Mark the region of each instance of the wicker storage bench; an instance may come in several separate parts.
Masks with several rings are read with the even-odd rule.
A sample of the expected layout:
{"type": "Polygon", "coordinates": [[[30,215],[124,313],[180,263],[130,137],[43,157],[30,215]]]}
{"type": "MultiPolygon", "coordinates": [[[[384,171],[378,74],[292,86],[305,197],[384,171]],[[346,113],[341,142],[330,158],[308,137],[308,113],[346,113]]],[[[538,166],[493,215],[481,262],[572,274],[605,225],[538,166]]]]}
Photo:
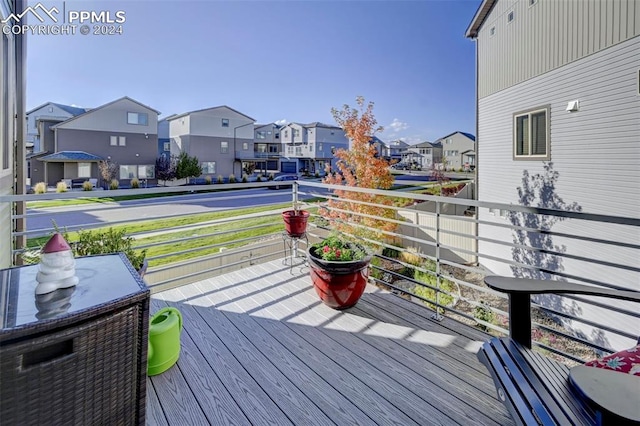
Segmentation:
{"type": "Polygon", "coordinates": [[[132,425],[145,423],[146,381],[146,365],[149,309],[149,290],[123,255],[107,255],[76,259],[76,274],[80,280],[78,286],[35,297],[37,265],[10,269],[0,271],[0,417],[2,424],[36,425],[47,424],[119,424],[132,425]]]}

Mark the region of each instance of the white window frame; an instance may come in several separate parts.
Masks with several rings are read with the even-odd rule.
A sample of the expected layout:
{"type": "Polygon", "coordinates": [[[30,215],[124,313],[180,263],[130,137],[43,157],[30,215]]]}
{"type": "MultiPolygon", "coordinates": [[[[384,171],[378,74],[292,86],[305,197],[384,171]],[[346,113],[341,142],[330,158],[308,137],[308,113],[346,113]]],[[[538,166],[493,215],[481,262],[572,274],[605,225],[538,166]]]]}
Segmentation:
{"type": "Polygon", "coordinates": [[[201,163],[202,171],[203,174],[216,174],[216,162],[214,161],[206,161],[208,162],[203,162],[201,163]]]}
{"type": "Polygon", "coordinates": [[[155,177],[155,165],[154,165],[148,164],[150,165],[138,165],[138,176],[142,179],[154,179],[155,177]]]}
{"type": "Polygon", "coordinates": [[[229,119],[225,118],[222,118],[221,121],[221,127],[229,127],[229,119]]]}
{"type": "Polygon", "coordinates": [[[163,151],[170,151],[170,142],[164,142],[163,145],[163,151]]]}
{"type": "Polygon", "coordinates": [[[121,146],[126,146],[126,137],[124,136],[119,136],[118,139],[118,145],[121,146]]]}
{"type": "Polygon", "coordinates": [[[139,125],[148,126],[148,122],[149,122],[147,113],[133,112],[127,112],[127,124],[134,125],[139,125]],[[144,120],[141,120],[142,117],[144,117],[144,120]]]}
{"type": "Polygon", "coordinates": [[[242,148],[245,152],[246,151],[250,148],[248,148],[248,144],[247,142],[243,142],[242,148]]]}
{"type": "Polygon", "coordinates": [[[220,146],[220,152],[224,154],[228,153],[229,151],[228,141],[221,141],[220,146]]]}
{"type": "Polygon", "coordinates": [[[89,162],[78,162],[78,178],[90,178],[91,176],[91,163],[89,162]]]}
{"type": "Polygon", "coordinates": [[[137,174],[138,170],[137,165],[120,165],[119,168],[119,178],[120,180],[125,179],[131,179],[136,178],[139,176],[137,174]],[[126,172],[126,175],[123,175],[123,172],[126,172]],[[134,176],[130,176],[131,173],[134,176]]]}
{"type": "Polygon", "coordinates": [[[539,107],[523,111],[513,114],[513,159],[516,160],[534,161],[541,160],[550,160],[550,105],[539,107]],[[532,139],[533,129],[533,121],[532,117],[543,112],[545,115],[545,127],[544,131],[545,143],[545,154],[532,154],[533,150],[533,143],[532,139]],[[527,128],[525,137],[527,138],[526,145],[527,149],[526,154],[518,154],[518,119],[527,116],[527,128]]]}
{"type": "Polygon", "coordinates": [[[116,136],[110,136],[110,146],[118,146],[118,137],[116,136]]]}

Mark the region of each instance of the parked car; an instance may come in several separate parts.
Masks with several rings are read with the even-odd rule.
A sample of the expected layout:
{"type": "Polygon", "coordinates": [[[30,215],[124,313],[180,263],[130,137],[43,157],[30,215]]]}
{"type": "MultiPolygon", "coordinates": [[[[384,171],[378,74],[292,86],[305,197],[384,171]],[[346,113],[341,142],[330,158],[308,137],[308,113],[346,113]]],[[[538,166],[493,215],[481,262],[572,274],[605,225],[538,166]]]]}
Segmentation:
{"type": "MultiPolygon", "coordinates": [[[[276,177],[275,177],[273,181],[274,182],[291,181],[299,179],[297,175],[280,175],[276,177]]],[[[273,186],[270,186],[267,188],[272,189],[284,189],[289,188],[292,186],[290,185],[277,185],[273,186]]]]}

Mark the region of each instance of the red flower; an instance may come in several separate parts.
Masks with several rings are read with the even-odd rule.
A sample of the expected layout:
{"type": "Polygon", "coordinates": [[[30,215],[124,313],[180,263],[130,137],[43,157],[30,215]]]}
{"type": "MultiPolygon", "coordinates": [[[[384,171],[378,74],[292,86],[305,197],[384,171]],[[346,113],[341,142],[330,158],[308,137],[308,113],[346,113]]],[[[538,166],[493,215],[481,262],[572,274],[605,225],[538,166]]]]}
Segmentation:
{"type": "Polygon", "coordinates": [[[331,250],[330,247],[325,245],[323,249],[323,252],[327,253],[328,252],[331,250]]]}
{"type": "Polygon", "coordinates": [[[336,249],[335,252],[336,256],[339,257],[340,257],[341,253],[342,252],[338,249],[336,249]]]}

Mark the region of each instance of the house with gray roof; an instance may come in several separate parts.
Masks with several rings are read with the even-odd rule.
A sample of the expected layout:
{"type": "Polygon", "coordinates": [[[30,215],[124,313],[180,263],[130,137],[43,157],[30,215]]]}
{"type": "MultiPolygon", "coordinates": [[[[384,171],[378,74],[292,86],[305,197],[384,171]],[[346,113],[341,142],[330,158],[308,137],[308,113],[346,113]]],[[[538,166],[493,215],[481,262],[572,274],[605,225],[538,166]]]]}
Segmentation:
{"type": "Polygon", "coordinates": [[[53,102],[48,102],[32,109],[26,113],[27,121],[27,142],[31,152],[38,153],[43,149],[41,145],[40,132],[39,128],[41,119],[56,122],[61,122],[81,114],[84,114],[88,109],[75,106],[66,105],[53,102]]]}
{"type": "Polygon", "coordinates": [[[442,160],[442,146],[440,145],[426,141],[414,145],[410,145],[402,154],[402,162],[409,165],[413,165],[422,169],[429,169],[436,164],[440,163],[442,160]]]}
{"type": "Polygon", "coordinates": [[[349,142],[343,130],[339,127],[319,122],[304,124],[292,122],[282,127],[280,133],[280,137],[282,144],[282,151],[281,170],[286,173],[308,172],[312,174],[324,172],[327,166],[335,169],[335,153],[340,149],[348,149],[349,142]]]}
{"type": "MultiPolygon", "coordinates": [[[[108,160],[118,165],[118,173],[116,177],[122,186],[127,186],[134,177],[151,185],[156,183],[155,172],[155,162],[158,150],[157,141],[158,111],[126,96],[60,122],[55,118],[39,117],[43,150],[30,156],[32,184],[43,182],[50,186],[55,186],[59,181],[73,179],[101,179],[98,167],[99,160],[108,160]]],[[[107,182],[99,182],[104,186],[107,182]]]]}
{"type": "Polygon", "coordinates": [[[203,176],[210,176],[214,178],[219,175],[226,177],[233,173],[236,177],[242,176],[242,152],[253,153],[255,119],[228,106],[222,105],[214,107],[192,111],[168,117],[171,154],[178,155],[184,151],[189,155],[197,157],[203,170],[203,176]]]}
{"type": "Polygon", "coordinates": [[[463,170],[467,171],[475,169],[475,136],[469,133],[456,131],[435,141],[435,144],[442,146],[442,157],[446,164],[447,169],[456,171],[463,170]]]}

